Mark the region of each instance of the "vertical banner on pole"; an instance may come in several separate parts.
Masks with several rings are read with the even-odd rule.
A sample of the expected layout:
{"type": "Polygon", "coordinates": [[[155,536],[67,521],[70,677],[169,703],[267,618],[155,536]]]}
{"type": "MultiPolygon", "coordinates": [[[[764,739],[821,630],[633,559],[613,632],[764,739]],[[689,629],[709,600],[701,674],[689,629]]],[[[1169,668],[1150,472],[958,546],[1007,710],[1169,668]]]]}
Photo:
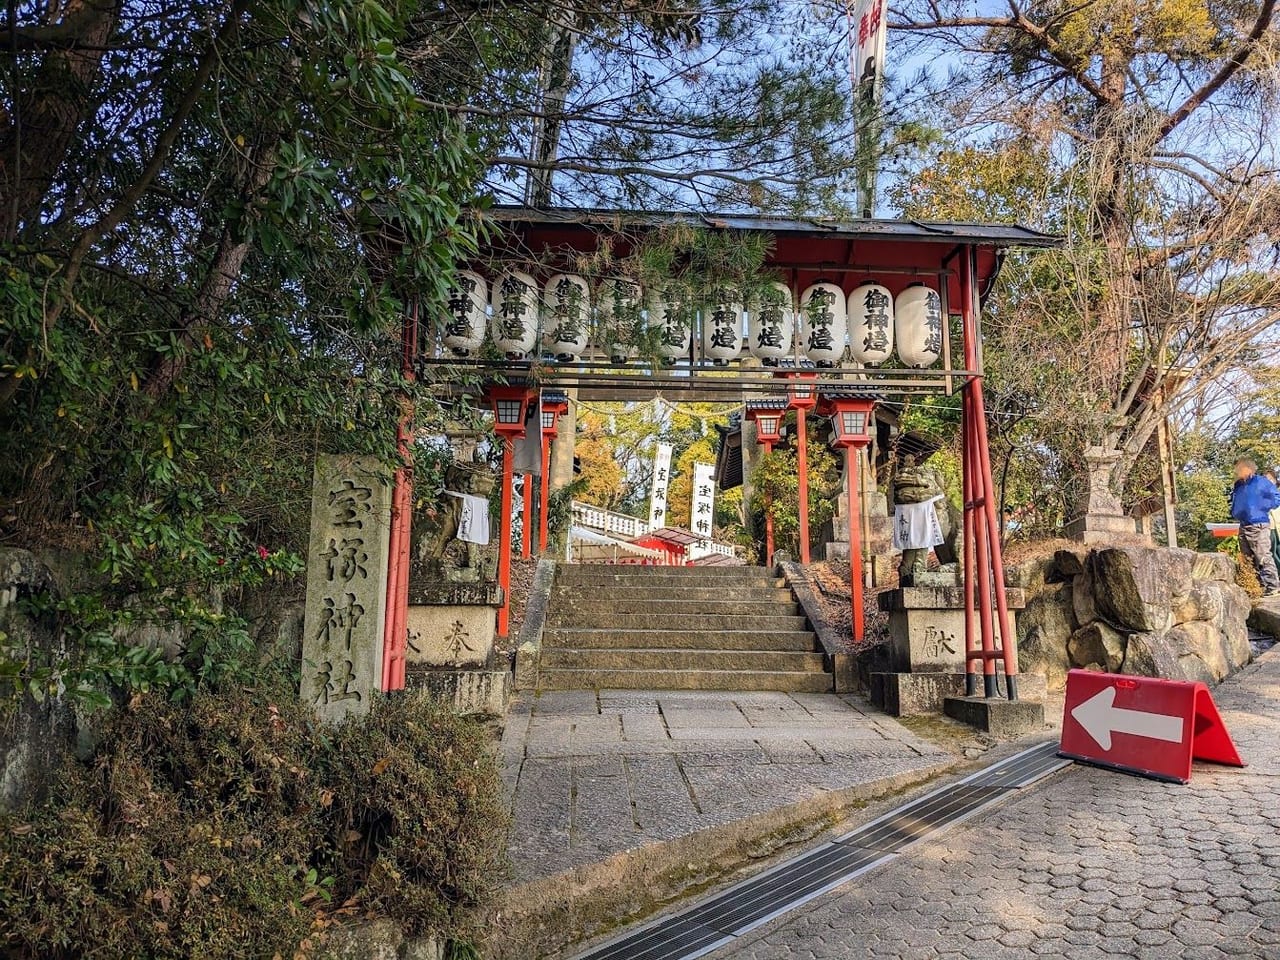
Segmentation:
{"type": "Polygon", "coordinates": [[[662,528],[666,524],[667,500],[672,454],[672,445],[665,443],[659,443],[656,448],[651,492],[651,500],[649,520],[649,530],[662,528]]]}
{"type": "Polygon", "coordinates": [[[713,464],[694,463],[694,471],[690,520],[691,531],[701,538],[698,543],[690,547],[689,554],[691,558],[704,555],[709,552],[709,543],[713,535],[714,520],[715,468],[713,464]]]}
{"type": "Polygon", "coordinates": [[[860,213],[864,216],[873,216],[876,185],[876,152],[880,138],[879,107],[879,90],[884,72],[887,32],[886,0],[845,0],[849,17],[851,69],[854,97],[854,114],[857,124],[858,186],[860,213]]]}

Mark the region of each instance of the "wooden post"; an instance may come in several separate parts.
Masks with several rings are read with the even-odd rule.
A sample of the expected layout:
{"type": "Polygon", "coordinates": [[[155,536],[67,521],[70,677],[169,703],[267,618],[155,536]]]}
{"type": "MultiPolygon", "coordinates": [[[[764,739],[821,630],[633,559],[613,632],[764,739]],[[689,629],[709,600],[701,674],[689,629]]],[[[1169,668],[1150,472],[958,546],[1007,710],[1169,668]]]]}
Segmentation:
{"type": "Polygon", "coordinates": [[[512,519],[514,472],[513,470],[514,448],[512,437],[502,436],[503,475],[502,480],[499,537],[498,578],[502,593],[502,604],[497,613],[497,636],[504,638],[509,635],[510,591],[510,578],[512,543],[511,527],[512,519]]]}
{"type": "Polygon", "coordinates": [[[860,475],[859,464],[861,456],[860,447],[850,443],[846,448],[846,477],[848,492],[848,519],[849,535],[852,636],[855,644],[860,644],[864,637],[865,629],[861,545],[861,524],[859,514],[859,504],[860,500],[857,483],[860,475]]]}
{"type": "Polygon", "coordinates": [[[800,563],[807,566],[810,562],[810,544],[807,463],[807,410],[803,406],[797,409],[797,449],[799,545],[800,563]]]}
{"type": "MultiPolygon", "coordinates": [[[[766,497],[765,510],[765,555],[764,562],[765,566],[772,566],[774,551],[774,523],[772,515],[772,501],[771,496],[766,497]]],[[[773,441],[765,441],[763,445],[766,456],[771,455],[773,448],[773,441]]]]}

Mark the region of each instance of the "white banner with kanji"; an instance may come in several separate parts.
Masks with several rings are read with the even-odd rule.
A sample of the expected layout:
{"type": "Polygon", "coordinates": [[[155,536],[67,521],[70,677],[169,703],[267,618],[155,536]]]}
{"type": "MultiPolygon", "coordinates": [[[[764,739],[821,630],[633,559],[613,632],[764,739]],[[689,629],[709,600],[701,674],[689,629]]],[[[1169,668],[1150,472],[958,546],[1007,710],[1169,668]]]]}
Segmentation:
{"type": "Polygon", "coordinates": [[[696,551],[689,552],[700,554],[707,552],[714,532],[714,497],[715,493],[714,464],[695,463],[693,481],[690,528],[693,533],[701,538],[696,551]]]}
{"type": "Polygon", "coordinates": [[[666,525],[667,495],[670,478],[670,470],[672,455],[672,445],[660,442],[656,448],[652,482],[649,521],[650,530],[662,528],[666,525]]]}
{"type": "Polygon", "coordinates": [[[858,0],[853,9],[853,64],[855,80],[858,85],[875,83],[883,77],[887,35],[886,0],[858,0]]]}

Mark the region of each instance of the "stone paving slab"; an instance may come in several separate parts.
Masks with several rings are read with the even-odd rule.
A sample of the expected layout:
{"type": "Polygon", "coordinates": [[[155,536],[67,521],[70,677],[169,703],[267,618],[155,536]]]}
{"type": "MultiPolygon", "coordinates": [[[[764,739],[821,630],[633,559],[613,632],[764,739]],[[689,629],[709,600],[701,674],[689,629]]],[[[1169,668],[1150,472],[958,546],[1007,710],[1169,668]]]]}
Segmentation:
{"type": "Polygon", "coordinates": [[[509,847],[515,883],[538,880],[648,844],[684,837],[823,794],[934,768],[954,757],[853,697],[819,694],[605,690],[526,693],[514,704],[503,740],[504,778],[513,806],[514,822],[509,847]]]}
{"type": "Polygon", "coordinates": [[[896,860],[708,955],[715,960],[851,960],[862,958],[984,957],[999,960],[1040,956],[1080,960],[1115,956],[1154,960],[1246,957],[1280,960],[1280,651],[1275,651],[1214,691],[1230,732],[1250,766],[1241,770],[1197,763],[1190,786],[1166,784],[1081,765],[1073,766],[996,808],[981,820],[926,841],[896,860]]]}

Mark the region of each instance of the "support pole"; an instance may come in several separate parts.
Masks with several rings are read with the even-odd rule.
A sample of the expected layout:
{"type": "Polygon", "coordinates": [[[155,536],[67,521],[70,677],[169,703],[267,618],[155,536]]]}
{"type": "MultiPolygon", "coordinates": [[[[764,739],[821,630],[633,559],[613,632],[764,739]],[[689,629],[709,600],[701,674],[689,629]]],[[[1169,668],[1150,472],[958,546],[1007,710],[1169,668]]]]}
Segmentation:
{"type": "Polygon", "coordinates": [[[497,614],[497,636],[504,638],[509,635],[509,603],[512,538],[511,532],[513,500],[514,470],[513,471],[514,449],[512,438],[504,436],[502,440],[502,456],[503,466],[500,513],[498,569],[498,579],[502,594],[502,603],[497,614]]]}
{"type": "Polygon", "coordinates": [[[797,450],[799,551],[801,565],[810,564],[810,543],[807,463],[807,410],[801,406],[797,411],[797,450]]]}
{"type": "MultiPolygon", "coordinates": [[[[397,450],[401,464],[394,473],[388,551],[387,601],[384,622],[382,681],[381,687],[385,692],[404,688],[407,624],[408,582],[411,529],[413,473],[412,442],[414,409],[407,394],[401,392],[402,413],[396,432],[397,450]]],[[[401,375],[407,383],[414,382],[414,357],[417,351],[419,306],[416,299],[406,312],[402,327],[401,375]]]]}
{"type": "Polygon", "coordinates": [[[990,545],[990,559],[992,583],[1001,641],[1000,651],[1004,666],[1008,700],[1018,700],[1017,682],[1018,668],[1017,643],[1009,615],[1001,545],[997,521],[987,434],[983,393],[981,379],[973,382],[974,392],[975,418],[979,440],[980,467],[986,492],[985,499],[986,524],[990,545]]]}
{"type": "Polygon", "coordinates": [[[977,696],[978,686],[978,676],[975,659],[971,655],[980,649],[975,620],[975,603],[976,581],[974,576],[975,512],[973,505],[974,496],[973,435],[970,413],[970,395],[966,387],[962,392],[962,433],[963,567],[965,677],[965,696],[977,696]]]}
{"type": "Polygon", "coordinates": [[[851,444],[846,447],[846,481],[848,489],[848,521],[849,533],[852,636],[855,644],[860,644],[864,638],[865,630],[861,544],[861,525],[859,513],[859,497],[858,484],[861,453],[857,445],[851,444]]]}
{"type": "MultiPolygon", "coordinates": [[[[772,566],[774,553],[774,522],[772,512],[773,505],[771,495],[766,497],[765,510],[765,566],[772,566]]],[[[771,455],[773,448],[773,441],[765,441],[763,445],[766,456],[771,455]]]]}
{"type": "Polygon", "coordinates": [[[972,667],[972,658],[980,657],[983,661],[984,695],[989,698],[998,696],[997,659],[1004,663],[1008,699],[1016,701],[1018,668],[1016,642],[1009,618],[1003,561],[990,460],[978,343],[978,300],[976,288],[976,251],[971,248],[966,252],[960,273],[965,367],[977,372],[963,387],[965,450],[964,478],[966,489],[965,513],[966,611],[966,690],[972,695],[977,680],[972,667]],[[969,620],[972,602],[970,588],[975,578],[981,638],[981,654],[974,651],[969,620]],[[975,576],[969,575],[972,542],[976,556],[975,576]],[[999,629],[999,649],[994,640],[999,629]]]}

